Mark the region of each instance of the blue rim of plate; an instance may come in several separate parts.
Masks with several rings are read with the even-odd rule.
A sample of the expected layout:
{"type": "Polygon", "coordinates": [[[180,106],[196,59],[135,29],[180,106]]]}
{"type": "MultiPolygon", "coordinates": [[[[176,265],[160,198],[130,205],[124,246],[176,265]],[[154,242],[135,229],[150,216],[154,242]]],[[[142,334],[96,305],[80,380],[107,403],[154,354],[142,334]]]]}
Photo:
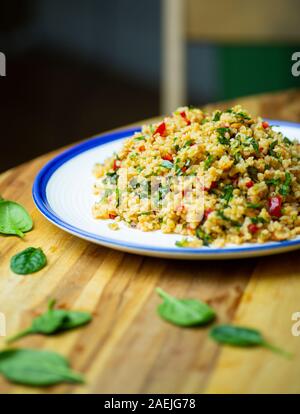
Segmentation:
{"type": "MultiPolygon", "coordinates": [[[[95,241],[117,248],[130,248],[140,252],[155,252],[164,254],[173,253],[179,253],[183,256],[189,256],[200,257],[214,255],[219,255],[225,258],[228,255],[239,253],[257,253],[270,250],[273,251],[279,249],[284,250],[289,247],[300,245],[300,239],[291,240],[279,242],[271,242],[264,245],[227,248],[211,248],[207,247],[195,248],[182,248],[174,246],[174,248],[150,247],[131,242],[124,242],[111,238],[101,236],[97,234],[87,232],[66,222],[53,211],[47,199],[46,191],[49,180],[56,170],[68,161],[82,153],[98,146],[101,146],[107,143],[128,137],[141,130],[140,126],[139,128],[124,129],[116,132],[98,135],[74,146],[55,157],[46,164],[40,171],[35,179],[32,190],[32,194],[35,204],[40,211],[48,220],[62,229],[72,234],[90,241],[95,241]]],[[[272,126],[300,128],[298,123],[266,119],[272,126]]]]}

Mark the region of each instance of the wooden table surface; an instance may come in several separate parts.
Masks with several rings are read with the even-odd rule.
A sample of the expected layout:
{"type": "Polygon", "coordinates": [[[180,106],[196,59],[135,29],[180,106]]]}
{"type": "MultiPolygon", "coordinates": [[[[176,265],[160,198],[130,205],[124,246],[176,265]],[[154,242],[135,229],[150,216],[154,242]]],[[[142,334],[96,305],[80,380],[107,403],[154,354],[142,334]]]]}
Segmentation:
{"type": "MultiPolygon", "coordinates": [[[[40,169],[55,153],[51,153],[8,171],[0,175],[0,192],[5,198],[15,200],[25,205],[34,219],[35,227],[23,240],[13,237],[1,237],[0,262],[0,310],[6,317],[8,336],[28,325],[33,316],[43,311],[49,298],[57,298],[59,306],[90,311],[94,314],[93,322],[84,328],[54,337],[32,336],[19,341],[17,346],[54,350],[69,357],[73,368],[85,374],[86,385],[61,385],[45,389],[36,389],[12,385],[0,378],[0,393],[32,392],[37,393],[210,393],[270,393],[300,392],[300,338],[292,335],[292,314],[300,310],[300,253],[296,252],[257,259],[200,262],[176,261],[151,258],[123,253],[89,243],[65,233],[48,222],[36,209],[31,198],[31,188],[35,176],[40,169]],[[261,329],[269,341],[294,353],[294,359],[288,360],[264,349],[236,349],[220,347],[208,338],[208,328],[182,329],[165,323],[156,315],[156,308],[160,300],[155,292],[157,285],[176,296],[200,298],[216,308],[219,322],[231,322],[261,329]],[[9,268],[9,260],[12,255],[29,246],[42,247],[48,256],[49,265],[37,274],[26,276],[14,275],[9,268]]],[[[262,95],[238,100],[253,113],[276,119],[300,121],[300,92],[294,90],[271,95],[262,95]]],[[[5,347],[4,338],[0,338],[0,347],[5,347]]]]}

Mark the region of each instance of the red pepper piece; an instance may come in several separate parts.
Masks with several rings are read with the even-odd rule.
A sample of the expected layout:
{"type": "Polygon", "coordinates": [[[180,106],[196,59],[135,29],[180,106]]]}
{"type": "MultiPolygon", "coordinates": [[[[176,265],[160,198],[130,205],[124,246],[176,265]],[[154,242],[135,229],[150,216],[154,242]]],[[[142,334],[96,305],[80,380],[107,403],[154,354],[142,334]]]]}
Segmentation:
{"type": "Polygon", "coordinates": [[[166,131],[166,126],[165,122],[162,122],[156,129],[154,133],[154,134],[158,134],[163,137],[165,135],[166,131]]]}
{"type": "Polygon", "coordinates": [[[253,234],[257,233],[259,231],[259,227],[255,224],[249,224],[248,227],[249,232],[253,234]]]}
{"type": "Polygon", "coordinates": [[[281,214],[282,202],[282,197],[278,195],[271,197],[268,200],[268,210],[270,215],[277,218],[281,217],[282,213],[281,214]]]}
{"type": "Polygon", "coordinates": [[[119,167],[120,169],[119,161],[118,160],[114,160],[113,165],[113,170],[116,171],[119,167]]]}
{"type": "Polygon", "coordinates": [[[213,212],[213,209],[209,208],[205,210],[204,213],[204,218],[207,219],[209,215],[213,212]]]}
{"type": "Polygon", "coordinates": [[[112,213],[110,213],[109,216],[110,219],[114,219],[118,216],[116,214],[112,213]]]}
{"type": "Polygon", "coordinates": [[[262,125],[264,129],[267,129],[269,127],[269,123],[265,121],[261,123],[263,124],[262,125]]]}
{"type": "Polygon", "coordinates": [[[171,154],[167,154],[163,156],[162,159],[164,160],[173,161],[173,156],[171,154]]]}
{"type": "Polygon", "coordinates": [[[253,181],[249,180],[251,181],[249,181],[246,183],[246,187],[249,188],[253,187],[254,185],[253,181]]]}
{"type": "Polygon", "coordinates": [[[145,146],[143,145],[139,147],[139,151],[141,152],[145,151],[145,146]]]}
{"type": "Polygon", "coordinates": [[[185,111],[181,111],[183,112],[180,112],[181,117],[186,121],[187,125],[190,125],[191,123],[191,121],[187,119],[187,116],[185,111]]]}
{"type": "Polygon", "coordinates": [[[217,187],[218,183],[215,181],[213,181],[210,186],[211,187],[204,187],[204,190],[207,191],[208,191],[217,187]]]}

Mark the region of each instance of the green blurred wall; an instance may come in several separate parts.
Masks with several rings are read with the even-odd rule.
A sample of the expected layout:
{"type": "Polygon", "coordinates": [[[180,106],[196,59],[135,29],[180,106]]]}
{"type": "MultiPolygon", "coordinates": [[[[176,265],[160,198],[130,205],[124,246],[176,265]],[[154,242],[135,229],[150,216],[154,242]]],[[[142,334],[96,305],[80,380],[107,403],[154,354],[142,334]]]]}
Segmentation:
{"type": "Polygon", "coordinates": [[[280,90],[300,86],[300,77],[293,77],[291,71],[292,62],[291,57],[295,51],[300,51],[300,45],[287,46],[285,45],[246,45],[242,45],[218,46],[218,68],[220,80],[220,89],[218,99],[222,100],[236,97],[264,92],[280,90]]]}

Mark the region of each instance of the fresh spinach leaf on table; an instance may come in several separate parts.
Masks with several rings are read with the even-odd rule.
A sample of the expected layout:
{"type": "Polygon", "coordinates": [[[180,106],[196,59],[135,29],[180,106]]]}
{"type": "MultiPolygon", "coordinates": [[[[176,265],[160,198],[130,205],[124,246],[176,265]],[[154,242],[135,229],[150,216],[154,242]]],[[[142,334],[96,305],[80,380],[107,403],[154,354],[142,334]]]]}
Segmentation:
{"type": "Polygon", "coordinates": [[[12,201],[1,199],[0,204],[0,233],[8,235],[16,235],[20,237],[24,237],[24,233],[29,231],[32,229],[33,225],[32,219],[24,207],[17,203],[12,201]]]}
{"type": "Polygon", "coordinates": [[[164,301],[158,306],[157,310],[160,317],[164,319],[173,324],[181,326],[192,326],[208,324],[210,322],[214,319],[216,315],[214,310],[209,306],[207,304],[195,299],[178,299],[170,295],[164,291],[160,288],[157,288],[156,291],[164,301]]]}
{"type": "Polygon", "coordinates": [[[53,352],[29,349],[10,349],[0,352],[0,373],[8,380],[14,383],[32,386],[49,386],[65,382],[70,383],[83,383],[84,381],[82,375],[71,370],[67,359],[60,355],[53,352]]]}
{"type": "Polygon", "coordinates": [[[210,333],[210,337],[215,341],[222,344],[240,347],[254,347],[259,346],[267,348],[275,352],[287,357],[291,357],[291,354],[267,342],[259,330],[237,326],[229,325],[220,325],[211,329],[210,333]]]}
{"type": "Polygon", "coordinates": [[[13,272],[17,274],[24,275],[34,273],[40,270],[47,265],[47,259],[44,253],[41,248],[29,247],[11,258],[10,267],[13,272]]]}
{"type": "Polygon", "coordinates": [[[51,300],[48,305],[48,310],[41,315],[33,319],[31,326],[27,328],[19,333],[7,339],[7,343],[11,343],[25,336],[32,334],[52,335],[53,334],[73,329],[79,327],[88,323],[92,320],[91,314],[87,312],[66,310],[64,309],[55,309],[55,300],[51,300]]]}

